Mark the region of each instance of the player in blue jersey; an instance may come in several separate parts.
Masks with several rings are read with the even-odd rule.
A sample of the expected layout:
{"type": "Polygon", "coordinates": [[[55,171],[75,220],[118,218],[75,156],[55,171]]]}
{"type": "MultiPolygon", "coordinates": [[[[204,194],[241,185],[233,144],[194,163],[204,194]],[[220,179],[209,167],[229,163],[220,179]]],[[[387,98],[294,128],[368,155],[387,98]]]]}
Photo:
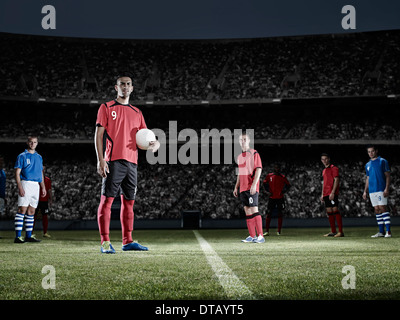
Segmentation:
{"type": "Polygon", "coordinates": [[[34,215],[38,203],[40,191],[42,196],[46,196],[46,189],[44,184],[43,171],[43,162],[42,158],[35,150],[38,144],[38,138],[35,136],[29,136],[27,143],[28,147],[25,151],[18,155],[14,168],[18,191],[18,211],[15,217],[15,225],[16,237],[13,243],[36,242],[40,242],[32,234],[34,223],[34,215]],[[21,235],[24,223],[26,233],[25,240],[21,235]]]}
{"type": "Polygon", "coordinates": [[[366,178],[365,187],[363,195],[365,201],[367,198],[367,192],[369,192],[371,203],[374,208],[379,229],[378,233],[372,236],[373,238],[382,237],[391,238],[390,221],[390,216],[387,204],[388,200],[390,183],[391,181],[389,164],[387,160],[379,156],[378,155],[378,149],[374,146],[369,146],[367,149],[370,160],[365,166],[366,172],[366,178]],[[386,234],[384,234],[384,227],[386,227],[386,234]]]}

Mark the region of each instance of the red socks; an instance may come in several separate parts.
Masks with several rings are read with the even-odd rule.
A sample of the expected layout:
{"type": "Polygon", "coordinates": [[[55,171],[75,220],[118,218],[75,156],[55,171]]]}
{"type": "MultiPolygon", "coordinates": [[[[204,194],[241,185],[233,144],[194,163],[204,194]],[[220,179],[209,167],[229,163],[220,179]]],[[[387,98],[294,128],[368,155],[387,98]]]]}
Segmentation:
{"type": "Polygon", "coordinates": [[[105,241],[110,241],[109,236],[109,231],[111,215],[111,206],[113,202],[114,198],[102,195],[101,197],[100,204],[98,210],[98,215],[97,217],[100,235],[102,244],[105,241]]]}
{"type": "MultiPolygon", "coordinates": [[[[278,215],[278,223],[277,230],[279,233],[281,232],[283,219],[282,214],[278,215]]],[[[272,215],[267,214],[266,219],[266,224],[265,229],[266,227],[266,232],[269,232],[270,225],[272,217],[270,216],[272,215]]]]}
{"type": "MultiPolygon", "coordinates": [[[[120,217],[122,232],[122,237],[123,245],[128,243],[133,242],[132,236],[134,217],[133,207],[135,200],[127,200],[121,195],[121,210],[120,217]]],[[[111,215],[111,208],[114,198],[101,195],[100,204],[98,210],[98,223],[101,240],[101,244],[105,241],[110,241],[109,234],[111,215]]]]}
{"type": "Polygon", "coordinates": [[[250,236],[254,238],[259,235],[263,236],[262,221],[261,215],[258,212],[251,215],[246,216],[246,220],[249,233],[250,236]]]}
{"type": "Polygon", "coordinates": [[[336,233],[335,219],[335,215],[332,213],[328,213],[328,218],[331,230],[332,233],[336,233]]]}
{"type": "Polygon", "coordinates": [[[341,214],[337,211],[332,213],[334,214],[338,227],[340,233],[343,233],[343,229],[342,220],[341,214]]]}
{"type": "Polygon", "coordinates": [[[47,233],[48,227],[48,216],[49,215],[45,214],[43,215],[42,216],[42,220],[43,230],[43,234],[47,233]]]}
{"type": "Polygon", "coordinates": [[[121,209],[120,218],[122,230],[122,235],[123,245],[133,242],[132,237],[133,226],[134,220],[134,211],[133,213],[134,200],[126,200],[121,194],[121,209]]]}
{"type": "Polygon", "coordinates": [[[337,223],[338,227],[340,233],[343,233],[343,227],[341,213],[340,215],[339,211],[335,211],[331,213],[328,213],[329,225],[330,223],[331,231],[332,233],[336,233],[336,229],[335,222],[337,223]]]}

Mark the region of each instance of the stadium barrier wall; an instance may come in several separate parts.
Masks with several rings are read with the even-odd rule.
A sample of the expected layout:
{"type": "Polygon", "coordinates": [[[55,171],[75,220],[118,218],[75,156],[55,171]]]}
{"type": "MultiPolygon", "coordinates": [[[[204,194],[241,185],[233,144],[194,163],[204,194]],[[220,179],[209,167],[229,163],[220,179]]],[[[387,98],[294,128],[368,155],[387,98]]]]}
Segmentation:
{"type": "MultiPolygon", "coordinates": [[[[98,230],[97,220],[49,220],[49,232],[52,230],[98,230]]],[[[134,223],[134,228],[138,230],[143,229],[184,229],[184,225],[182,219],[168,219],[146,220],[137,219],[134,223]]],[[[244,219],[221,220],[215,219],[202,219],[199,228],[202,229],[242,229],[246,228],[246,223],[244,219]]],[[[329,227],[328,218],[301,219],[297,218],[287,218],[283,220],[283,228],[292,228],[329,227]]],[[[376,219],[374,217],[352,218],[343,217],[343,222],[344,228],[349,227],[377,227],[376,219]]],[[[14,230],[14,220],[2,220],[0,223],[0,230],[14,230]]],[[[117,230],[121,229],[120,221],[116,220],[111,220],[110,229],[117,230]]],[[[391,217],[391,226],[400,226],[400,217],[391,217]]],[[[37,220],[34,230],[42,230],[41,220],[37,220]]],[[[273,218],[271,222],[271,229],[276,228],[276,219],[273,218]]],[[[265,223],[264,218],[262,223],[265,223]]]]}

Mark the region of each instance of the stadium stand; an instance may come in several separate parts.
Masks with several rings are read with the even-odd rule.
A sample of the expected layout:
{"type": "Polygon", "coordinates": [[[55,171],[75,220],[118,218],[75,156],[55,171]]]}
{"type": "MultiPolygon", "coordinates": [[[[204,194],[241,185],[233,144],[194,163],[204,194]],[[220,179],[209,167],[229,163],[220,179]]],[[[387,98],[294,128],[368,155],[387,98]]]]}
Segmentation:
{"type": "MultiPolygon", "coordinates": [[[[341,184],[341,202],[343,215],[349,217],[373,216],[372,207],[361,199],[364,177],[363,164],[368,160],[363,146],[371,141],[383,146],[384,154],[392,165],[393,185],[390,205],[392,215],[398,215],[399,197],[399,160],[396,154],[400,139],[399,102],[396,98],[400,90],[400,30],[355,34],[253,39],[180,41],[145,41],[125,40],[122,44],[113,40],[76,39],[0,34],[2,46],[0,88],[0,145],[6,160],[6,171],[8,179],[6,218],[13,217],[16,206],[16,186],[13,177],[13,162],[23,146],[24,139],[30,132],[40,136],[39,153],[43,154],[48,172],[52,178],[56,201],[50,218],[56,220],[95,220],[99,199],[100,177],[96,174],[93,142],[96,113],[100,102],[114,98],[113,77],[122,70],[130,70],[134,75],[135,89],[132,103],[141,108],[150,128],[160,128],[168,134],[169,121],[177,121],[179,130],[190,127],[200,135],[202,129],[254,129],[256,144],[265,165],[263,177],[274,161],[279,161],[293,186],[287,195],[287,216],[295,218],[311,218],[325,216],[319,200],[322,167],[319,160],[319,153],[331,149],[344,178],[341,184]],[[273,104],[275,98],[282,103],[273,104]]],[[[235,165],[148,165],[143,152],[139,173],[138,199],[135,205],[135,218],[140,219],[178,219],[182,210],[200,209],[205,219],[243,219],[242,205],[232,197],[235,174],[235,165]]],[[[262,195],[260,209],[263,213],[266,208],[266,196],[262,195]]]]}

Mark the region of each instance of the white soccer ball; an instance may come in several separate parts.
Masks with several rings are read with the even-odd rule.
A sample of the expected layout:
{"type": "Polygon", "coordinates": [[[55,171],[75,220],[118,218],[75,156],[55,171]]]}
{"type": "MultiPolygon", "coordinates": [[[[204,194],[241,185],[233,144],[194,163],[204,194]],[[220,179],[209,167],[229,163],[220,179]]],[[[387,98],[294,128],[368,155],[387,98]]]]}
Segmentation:
{"type": "Polygon", "coordinates": [[[155,141],[156,141],[156,138],[154,133],[152,130],[145,128],[147,129],[142,129],[137,132],[136,135],[136,143],[139,149],[146,150],[149,148],[150,142],[155,141]]]}

